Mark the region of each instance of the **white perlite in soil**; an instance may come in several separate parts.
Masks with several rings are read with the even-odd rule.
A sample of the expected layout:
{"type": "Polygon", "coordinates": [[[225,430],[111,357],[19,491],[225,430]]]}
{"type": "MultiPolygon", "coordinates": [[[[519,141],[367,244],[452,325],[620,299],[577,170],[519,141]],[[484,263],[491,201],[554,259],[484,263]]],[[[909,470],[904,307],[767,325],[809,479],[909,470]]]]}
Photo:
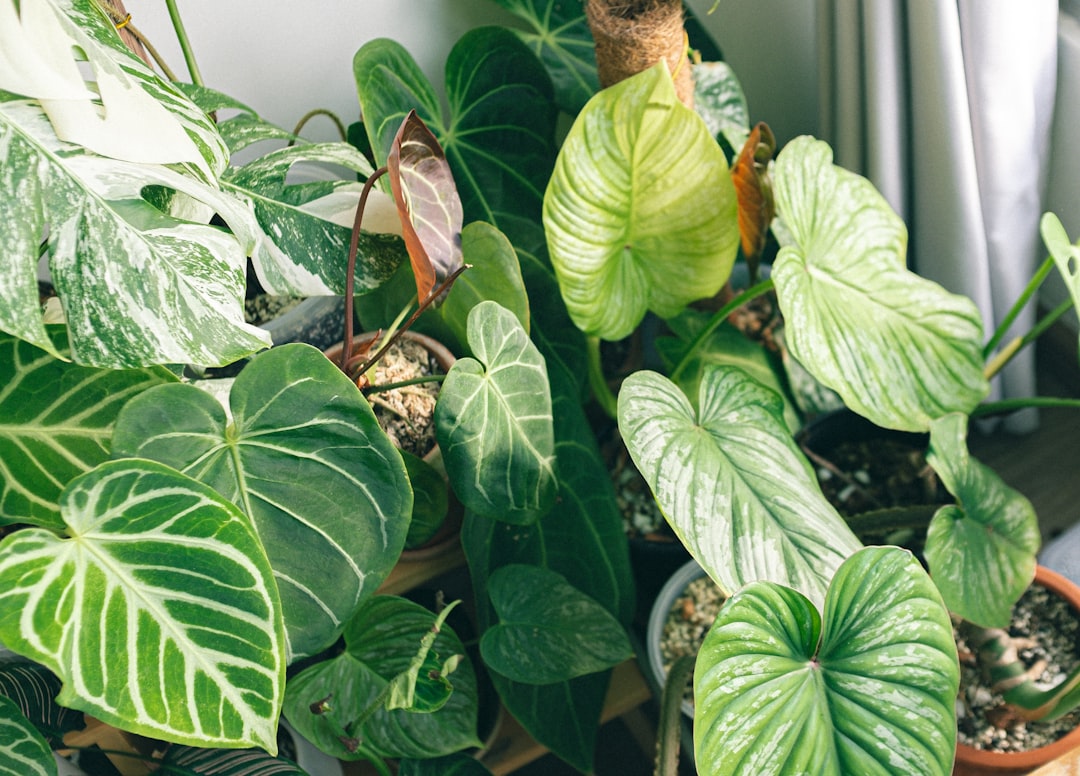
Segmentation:
{"type": "MultiPolygon", "coordinates": [[[[387,391],[373,392],[368,396],[379,424],[398,448],[421,457],[435,447],[436,438],[433,416],[441,383],[432,381],[402,386],[387,391]]],[[[424,377],[442,372],[435,358],[418,342],[402,337],[392,345],[376,365],[375,385],[386,385],[424,377]]]]}
{"type": "MultiPolygon", "coordinates": [[[[696,655],[726,598],[716,584],[706,574],[690,582],[681,595],[676,598],[666,618],[661,637],[660,649],[664,671],[668,673],[676,660],[685,655],[696,655]]],[[[686,699],[693,703],[692,687],[687,687],[686,699]]]]}
{"type": "MultiPolygon", "coordinates": [[[[1006,706],[1002,697],[991,692],[981,678],[980,669],[962,637],[958,637],[961,673],[961,689],[957,704],[958,726],[958,741],[974,748],[1010,752],[1026,751],[1053,743],[1080,724],[1080,710],[1075,710],[1052,722],[1025,721],[1006,706]]],[[[1031,646],[1018,652],[1026,666],[1030,667],[1041,661],[1046,661],[1046,666],[1036,681],[1040,689],[1048,689],[1060,682],[1080,660],[1080,622],[1067,602],[1043,588],[1033,585],[1015,606],[1010,633],[1013,637],[1029,639],[1031,646]]]]}

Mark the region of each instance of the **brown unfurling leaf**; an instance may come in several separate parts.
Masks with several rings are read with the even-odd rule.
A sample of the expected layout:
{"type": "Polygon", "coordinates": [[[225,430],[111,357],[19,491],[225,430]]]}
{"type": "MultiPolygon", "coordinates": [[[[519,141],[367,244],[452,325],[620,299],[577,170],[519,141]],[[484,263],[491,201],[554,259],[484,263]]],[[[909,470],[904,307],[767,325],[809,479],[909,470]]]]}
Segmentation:
{"type": "Polygon", "coordinates": [[[775,208],[768,165],[776,150],[776,143],[773,133],[763,121],[754,127],[733,166],[731,172],[736,191],[738,206],[738,224],[743,252],[750,269],[752,278],[756,277],[758,263],[766,242],[768,230],[775,213],[775,208]]]}

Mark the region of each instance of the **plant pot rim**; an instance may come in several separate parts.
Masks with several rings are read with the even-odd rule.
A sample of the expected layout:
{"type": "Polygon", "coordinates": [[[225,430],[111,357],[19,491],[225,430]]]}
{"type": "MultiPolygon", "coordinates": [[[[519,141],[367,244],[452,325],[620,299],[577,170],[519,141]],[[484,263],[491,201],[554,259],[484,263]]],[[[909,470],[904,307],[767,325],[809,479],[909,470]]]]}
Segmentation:
{"type": "MultiPolygon", "coordinates": [[[[1080,725],[1061,738],[1050,744],[1023,752],[998,752],[991,750],[979,749],[957,742],[956,763],[992,770],[986,772],[1022,774],[1054,760],[1075,749],[1080,748],[1080,725]]],[[[1039,564],[1032,584],[1044,587],[1067,600],[1080,617],[1080,587],[1067,578],[1039,564]]]]}
{"type": "MultiPolygon", "coordinates": [[[[658,687],[662,689],[666,681],[666,677],[660,645],[667,616],[675,600],[690,583],[706,575],[704,570],[695,559],[690,559],[676,570],[665,583],[658,594],[651,608],[646,630],[646,648],[649,670],[658,687]]],[[[690,702],[684,699],[681,705],[683,714],[693,720],[694,705],[690,702]]]]}

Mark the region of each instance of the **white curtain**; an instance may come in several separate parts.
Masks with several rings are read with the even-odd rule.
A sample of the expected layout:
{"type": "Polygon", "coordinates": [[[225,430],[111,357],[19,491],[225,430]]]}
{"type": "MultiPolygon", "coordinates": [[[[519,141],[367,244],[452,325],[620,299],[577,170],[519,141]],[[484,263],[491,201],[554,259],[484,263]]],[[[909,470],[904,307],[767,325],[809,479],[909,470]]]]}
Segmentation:
{"type": "MultiPolygon", "coordinates": [[[[1045,254],[1038,235],[1038,221],[1042,212],[1056,83],[1058,0],[818,0],[822,135],[834,146],[837,164],[868,176],[909,226],[909,265],[921,274],[973,299],[983,315],[987,337],[1007,312],[1045,254]]],[[[1030,348],[1005,371],[994,387],[996,396],[1024,397],[1035,394],[1033,353],[1030,348]]],[[[1035,415],[1015,415],[1007,422],[1019,432],[1034,425],[1035,415]]],[[[1031,327],[1032,309],[1013,328],[1019,334],[1031,327]]]]}

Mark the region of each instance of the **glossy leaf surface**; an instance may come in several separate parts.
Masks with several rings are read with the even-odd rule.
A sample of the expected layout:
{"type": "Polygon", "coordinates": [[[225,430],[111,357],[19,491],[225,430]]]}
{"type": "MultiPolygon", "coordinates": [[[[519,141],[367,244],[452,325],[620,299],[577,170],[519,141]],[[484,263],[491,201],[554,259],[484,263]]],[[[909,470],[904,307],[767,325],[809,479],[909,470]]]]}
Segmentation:
{"type": "Polygon", "coordinates": [[[174,385],[147,392],[127,406],[117,424],[113,453],[152,458],[181,470],[207,484],[242,508],[251,518],[266,547],[281,593],[289,640],[290,660],[317,652],[332,643],[364,597],[371,595],[396,562],[404,543],[413,504],[404,463],[376,422],[370,406],[353,384],[328,359],[311,346],[295,344],[275,348],[253,359],[235,380],[229,397],[231,418],[216,399],[190,385],[174,385]]]}
{"type": "Polygon", "coordinates": [[[945,776],[951,772],[956,740],[954,704],[959,683],[959,670],[950,619],[932,582],[911,554],[897,548],[874,547],[859,551],[838,570],[821,616],[806,598],[787,588],[767,582],[753,583],[735,595],[722,608],[699,653],[695,679],[695,745],[697,766],[703,774],[777,776],[789,774],[891,776],[945,776]]]}
{"type": "Polygon", "coordinates": [[[692,301],[713,295],[729,277],[737,249],[736,200],[725,157],[700,118],[678,101],[667,66],[661,63],[598,93],[579,114],[562,147],[545,196],[543,217],[550,255],[568,311],[579,328],[609,341],[626,337],[650,310],[665,318],[676,314],[692,301]]]}
{"type": "MultiPolygon", "coordinates": [[[[437,617],[416,603],[392,596],[374,596],[364,604],[344,630],[345,652],[311,666],[289,680],[284,711],[291,724],[324,752],[344,760],[362,759],[363,755],[348,748],[339,738],[341,728],[356,736],[365,747],[383,757],[436,758],[479,743],[476,738],[477,681],[468,660],[462,661],[449,678],[454,690],[439,709],[429,714],[381,708],[364,724],[357,726],[360,716],[396,676],[409,670],[411,661],[437,617]],[[312,713],[311,705],[327,699],[328,710],[321,714],[312,713]]],[[[464,647],[452,630],[444,625],[437,634],[430,649],[440,662],[464,653],[464,647]]]]}
{"type": "Polygon", "coordinates": [[[819,605],[830,580],[842,561],[862,545],[823,496],[811,469],[797,448],[784,421],[781,399],[735,367],[711,366],[702,372],[696,410],[675,384],[659,374],[642,370],[625,379],[619,395],[619,429],[635,464],[648,483],[664,515],[686,547],[721,589],[730,594],[750,581],[767,580],[795,588],[819,605]]]}
{"type": "MultiPolygon", "coordinates": [[[[81,366],[59,359],[25,341],[0,333],[0,464],[0,523],[27,523],[59,530],[64,526],[58,507],[60,492],[70,480],[109,458],[109,444],[116,416],[126,401],[149,387],[177,380],[164,367],[124,370],[112,370],[81,366]]],[[[63,327],[51,326],[49,332],[54,351],[68,352],[63,327]]]]}
{"type": "Polygon", "coordinates": [[[459,358],[449,371],[441,389],[435,416],[438,440],[454,491],[467,508],[496,519],[517,523],[531,523],[551,508],[556,492],[551,397],[545,361],[513,314],[494,302],[486,301],[476,306],[469,314],[469,347],[475,358],[459,358]]]}
{"type": "Polygon", "coordinates": [[[60,500],[67,536],[32,527],[15,532],[0,542],[0,642],[47,667],[64,682],[57,701],[129,731],[180,743],[217,746],[258,746],[276,752],[277,717],[284,691],[284,631],[276,586],[265,553],[248,519],[213,490],[161,464],[140,460],[106,462],[68,484],[60,500]]]}
{"type": "Polygon", "coordinates": [[[404,230],[404,237],[417,286],[418,299],[425,302],[435,289],[462,266],[461,230],[463,216],[452,173],[438,141],[414,111],[409,112],[399,129],[387,159],[387,167],[394,198],[404,230]]]}
{"type": "Polygon", "coordinates": [[[950,611],[966,620],[984,627],[1007,628],[1012,619],[1012,607],[1034,579],[1037,553],[1041,542],[1038,520],[1033,506],[1022,494],[1005,484],[993,470],[970,456],[966,443],[968,418],[964,415],[951,414],[932,423],[928,461],[958,504],[943,506],[934,516],[927,531],[925,554],[932,574],[950,611]]]}
{"type": "Polygon", "coordinates": [[[528,684],[549,684],[608,669],[633,656],[633,650],[624,630],[616,618],[601,605],[569,584],[561,575],[542,567],[525,564],[511,564],[498,569],[488,579],[488,594],[500,623],[487,629],[479,643],[486,666],[511,680],[528,684]]]}
{"type": "Polygon", "coordinates": [[[906,269],[905,260],[907,236],[904,225],[868,180],[833,165],[831,148],[823,142],[804,137],[789,143],[778,157],[773,174],[777,211],[793,241],[782,247],[771,273],[784,317],[786,341],[794,357],[820,381],[837,392],[848,406],[882,427],[926,432],[932,419],[953,411],[970,412],[989,391],[982,373],[982,319],[973,303],[906,269]]]}

